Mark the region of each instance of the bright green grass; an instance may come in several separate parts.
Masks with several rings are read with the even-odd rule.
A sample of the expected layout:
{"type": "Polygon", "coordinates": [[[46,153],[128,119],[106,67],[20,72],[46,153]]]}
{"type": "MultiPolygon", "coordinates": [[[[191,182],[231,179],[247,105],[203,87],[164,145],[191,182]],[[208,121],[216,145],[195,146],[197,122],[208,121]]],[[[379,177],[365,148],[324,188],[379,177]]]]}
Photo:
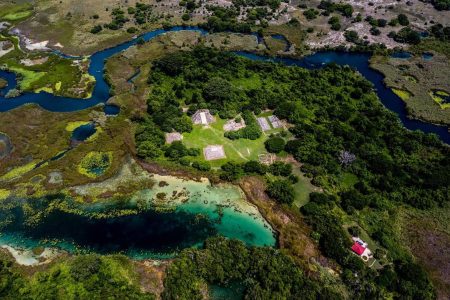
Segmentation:
{"type": "Polygon", "coordinates": [[[404,90],[403,90],[392,88],[392,91],[403,100],[405,101],[409,99],[411,95],[408,91],[404,90]]]}
{"type": "Polygon", "coordinates": [[[295,197],[294,201],[294,205],[298,207],[302,207],[303,206],[309,202],[309,195],[310,193],[315,191],[319,191],[319,188],[318,188],[311,184],[310,179],[304,176],[302,172],[301,172],[299,168],[294,167],[292,173],[297,176],[298,176],[299,180],[299,182],[293,185],[296,194],[295,197]]]}
{"type": "Polygon", "coordinates": [[[231,82],[234,86],[245,90],[256,89],[261,87],[261,80],[258,74],[253,74],[252,76],[247,78],[245,77],[237,78],[233,80],[231,80],[231,82]]]}
{"type": "Polygon", "coordinates": [[[22,11],[24,12],[20,12],[9,14],[1,18],[7,21],[15,21],[27,18],[33,13],[30,11],[22,11]]]}
{"type": "Polygon", "coordinates": [[[35,82],[36,82],[45,76],[47,74],[44,72],[38,72],[27,70],[23,68],[17,67],[11,67],[10,70],[21,75],[23,77],[20,81],[20,88],[23,90],[30,90],[35,82]]]}
{"type": "Polygon", "coordinates": [[[32,15],[33,9],[31,4],[27,3],[23,4],[15,5],[8,5],[0,7],[0,20],[11,21],[9,22],[19,21],[27,18],[32,15]]]}
{"type": "MultiPolygon", "coordinates": [[[[224,133],[223,126],[227,121],[217,118],[216,122],[207,127],[195,124],[193,132],[183,134],[183,142],[187,147],[198,148],[202,150],[208,145],[223,145],[227,158],[209,162],[214,167],[220,166],[226,162],[229,161],[245,162],[251,160],[258,160],[258,155],[266,152],[264,142],[267,136],[263,136],[256,140],[241,139],[232,141],[224,137],[224,133]]],[[[202,155],[202,161],[203,159],[203,153],[202,155]]]]}
{"type": "Polygon", "coordinates": [[[349,189],[353,187],[358,181],[358,177],[355,175],[354,174],[345,172],[339,178],[339,182],[341,189],[349,189]]]}

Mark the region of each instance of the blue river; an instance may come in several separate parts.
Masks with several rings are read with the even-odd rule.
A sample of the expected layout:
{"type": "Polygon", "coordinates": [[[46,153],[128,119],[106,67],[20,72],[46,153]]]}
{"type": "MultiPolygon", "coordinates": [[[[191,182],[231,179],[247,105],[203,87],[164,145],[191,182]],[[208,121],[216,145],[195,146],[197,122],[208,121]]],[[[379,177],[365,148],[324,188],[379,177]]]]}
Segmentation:
{"type": "MultiPolygon", "coordinates": [[[[450,135],[447,126],[441,126],[417,120],[409,119],[404,102],[388,88],[384,84],[382,74],[370,68],[369,63],[370,55],[365,53],[356,53],[328,51],[318,53],[299,59],[277,57],[273,58],[244,52],[236,52],[236,54],[250,59],[264,61],[271,61],[291,66],[298,66],[310,69],[320,68],[329,63],[335,63],[341,65],[348,65],[356,70],[374,85],[379,98],[386,108],[396,113],[405,127],[411,130],[420,130],[426,133],[433,133],[439,136],[443,142],[450,144],[450,135]]],[[[45,92],[37,93],[25,93],[19,97],[7,99],[3,96],[17,85],[16,76],[12,73],[0,70],[0,77],[8,80],[8,86],[0,91],[0,112],[4,112],[15,108],[27,103],[34,103],[49,111],[60,112],[76,111],[88,108],[107,101],[110,97],[110,88],[104,79],[105,61],[112,56],[136,44],[139,38],[132,40],[108,49],[97,52],[90,57],[91,61],[89,69],[89,73],[95,77],[96,83],[91,99],[77,99],[57,96],[45,92]]],[[[170,29],[159,29],[144,34],[139,37],[147,41],[167,32],[185,30],[196,31],[206,34],[207,32],[197,27],[174,27],[170,29]]],[[[104,111],[116,110],[107,105],[104,111]]]]}

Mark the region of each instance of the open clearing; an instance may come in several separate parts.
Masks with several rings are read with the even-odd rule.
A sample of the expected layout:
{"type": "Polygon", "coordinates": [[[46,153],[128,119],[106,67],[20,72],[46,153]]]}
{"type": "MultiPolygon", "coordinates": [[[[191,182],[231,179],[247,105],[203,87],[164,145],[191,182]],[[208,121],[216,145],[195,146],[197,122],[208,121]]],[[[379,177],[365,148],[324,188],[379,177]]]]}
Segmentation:
{"type": "Polygon", "coordinates": [[[217,118],[216,122],[206,127],[199,125],[194,125],[194,130],[190,133],[185,133],[183,136],[183,143],[188,147],[198,148],[202,149],[210,145],[223,145],[226,157],[226,159],[222,159],[211,161],[211,166],[219,166],[228,161],[244,162],[250,160],[258,160],[258,155],[266,152],[264,145],[265,136],[264,136],[256,140],[240,139],[232,141],[224,136],[224,131],[223,127],[227,120],[217,118]]]}

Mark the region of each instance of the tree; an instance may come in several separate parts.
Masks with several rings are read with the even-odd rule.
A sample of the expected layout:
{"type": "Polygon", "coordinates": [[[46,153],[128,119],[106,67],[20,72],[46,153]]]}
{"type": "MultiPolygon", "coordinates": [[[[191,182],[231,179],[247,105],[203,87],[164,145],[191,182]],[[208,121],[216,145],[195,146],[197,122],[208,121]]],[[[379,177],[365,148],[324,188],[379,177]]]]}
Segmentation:
{"type": "Polygon", "coordinates": [[[185,21],[189,21],[191,17],[190,16],[190,15],[186,13],[182,15],[182,20],[185,21]]]}
{"type": "Polygon", "coordinates": [[[149,141],[144,141],[138,145],[137,152],[138,156],[142,158],[149,158],[153,159],[158,157],[162,155],[162,150],[156,145],[153,142],[149,141]]]}
{"type": "Polygon", "coordinates": [[[207,171],[211,170],[211,167],[209,163],[207,162],[202,162],[196,161],[192,163],[192,167],[201,171],[207,171]]]}
{"type": "Polygon", "coordinates": [[[244,175],[244,173],[241,165],[234,162],[227,162],[227,163],[221,166],[222,172],[220,176],[221,179],[229,181],[234,181],[238,179],[244,175]]]}
{"type": "Polygon", "coordinates": [[[282,176],[286,177],[290,175],[292,172],[292,166],[293,165],[278,161],[276,162],[275,162],[269,166],[269,172],[276,176],[282,176]]]}
{"type": "Polygon", "coordinates": [[[303,14],[308,20],[312,20],[316,18],[319,13],[317,10],[311,8],[303,12],[303,14]]]}
{"type": "Polygon", "coordinates": [[[359,39],[358,33],[356,31],[350,30],[346,30],[344,33],[344,35],[345,39],[349,42],[356,43],[358,43],[359,39]]]}
{"type": "Polygon", "coordinates": [[[408,27],[406,27],[401,29],[398,33],[394,34],[394,40],[401,43],[415,44],[419,44],[421,40],[420,38],[420,34],[414,30],[408,27]]]}
{"type": "Polygon", "coordinates": [[[266,191],[269,196],[277,201],[277,202],[285,204],[292,204],[295,198],[295,192],[292,186],[288,180],[277,180],[272,182],[268,185],[268,186],[266,191]]]}
{"type": "Polygon", "coordinates": [[[222,105],[228,100],[229,100],[232,94],[233,87],[230,82],[225,79],[218,77],[212,77],[206,84],[203,91],[203,97],[207,100],[211,101],[218,102],[218,104],[222,105]]]}
{"type": "Polygon", "coordinates": [[[265,146],[268,152],[273,153],[278,153],[284,150],[284,148],[286,144],[283,138],[279,137],[272,137],[265,141],[265,146]]]}
{"type": "Polygon", "coordinates": [[[246,173],[254,173],[262,175],[266,173],[267,171],[267,167],[257,161],[249,161],[244,164],[243,168],[246,173]]]}
{"type": "Polygon", "coordinates": [[[409,21],[408,17],[404,14],[399,14],[397,18],[398,21],[400,25],[405,26],[409,25],[410,22],[409,21]]]}
{"type": "Polygon", "coordinates": [[[101,25],[95,25],[91,30],[90,32],[93,34],[95,34],[99,33],[103,29],[101,25]]]}

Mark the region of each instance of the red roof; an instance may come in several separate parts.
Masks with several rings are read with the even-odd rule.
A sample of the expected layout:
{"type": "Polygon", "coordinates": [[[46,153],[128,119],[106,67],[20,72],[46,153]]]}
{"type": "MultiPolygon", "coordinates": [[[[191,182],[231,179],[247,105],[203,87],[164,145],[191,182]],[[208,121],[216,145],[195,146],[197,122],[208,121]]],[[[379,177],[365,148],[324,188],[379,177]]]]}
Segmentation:
{"type": "Polygon", "coordinates": [[[363,246],[356,242],[355,242],[351,248],[353,252],[354,252],[359,255],[362,255],[364,253],[365,249],[363,246]]]}

